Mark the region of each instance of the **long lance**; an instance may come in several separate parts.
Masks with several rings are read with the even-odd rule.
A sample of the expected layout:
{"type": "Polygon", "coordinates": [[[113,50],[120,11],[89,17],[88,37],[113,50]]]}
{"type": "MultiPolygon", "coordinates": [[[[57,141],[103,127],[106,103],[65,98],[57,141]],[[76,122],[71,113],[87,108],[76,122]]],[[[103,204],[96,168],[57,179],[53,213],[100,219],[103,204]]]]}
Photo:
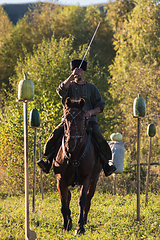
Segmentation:
{"type": "Polygon", "coordinates": [[[101,22],[99,22],[93,36],[90,42],[85,54],[80,64],[79,68],[81,68],[83,62],[85,58],[92,43],[97,31],[99,27],[101,22]]]}

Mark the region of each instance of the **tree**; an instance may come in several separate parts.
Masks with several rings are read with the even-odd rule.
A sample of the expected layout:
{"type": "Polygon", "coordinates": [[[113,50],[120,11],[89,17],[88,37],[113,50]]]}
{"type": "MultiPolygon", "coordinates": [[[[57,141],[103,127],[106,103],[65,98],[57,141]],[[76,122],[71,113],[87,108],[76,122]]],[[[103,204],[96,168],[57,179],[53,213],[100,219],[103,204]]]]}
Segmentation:
{"type": "Polygon", "coordinates": [[[3,44],[9,36],[13,28],[13,26],[8,17],[2,6],[0,4],[0,17],[1,15],[0,22],[0,48],[1,48],[3,44]]]}
{"type": "Polygon", "coordinates": [[[74,36],[73,46],[75,50],[81,45],[85,44],[89,44],[90,41],[99,22],[101,21],[101,23],[97,33],[90,50],[90,55],[95,61],[99,61],[99,63],[107,68],[109,64],[111,64],[113,58],[114,58],[115,54],[112,41],[113,33],[111,28],[106,17],[105,13],[100,11],[97,7],[93,6],[87,7],[86,9],[81,7],[69,6],[65,6],[60,12],[59,14],[54,16],[54,22],[53,24],[55,37],[58,39],[62,37],[68,37],[70,34],[74,36]]]}
{"type": "MultiPolygon", "coordinates": [[[[148,123],[153,122],[157,125],[159,124],[160,100],[159,87],[160,70],[159,72],[160,58],[159,54],[160,50],[160,36],[159,29],[160,25],[159,16],[159,4],[156,4],[156,1],[146,0],[140,0],[124,22],[122,30],[115,33],[115,45],[116,55],[114,63],[110,66],[111,80],[111,93],[113,98],[119,102],[119,108],[115,109],[120,117],[121,123],[118,128],[121,130],[125,137],[126,147],[128,150],[131,158],[135,150],[136,134],[136,120],[133,119],[133,103],[135,96],[136,98],[139,92],[146,101],[147,112],[146,117],[147,118],[143,119],[142,130],[143,157],[144,159],[148,151],[144,140],[146,136],[146,131],[148,123]]],[[[155,149],[154,156],[159,153],[159,149],[155,149]]],[[[158,133],[155,142],[159,139],[158,133]]]]}
{"type": "MultiPolygon", "coordinates": [[[[1,15],[0,22],[0,59],[1,57],[1,50],[3,47],[3,45],[7,40],[9,38],[13,28],[13,26],[4,10],[2,6],[0,6],[0,17],[1,15]]],[[[1,76],[2,78],[5,70],[3,68],[4,65],[2,63],[2,66],[0,68],[0,88],[1,89],[3,81],[1,80],[1,76]]],[[[1,93],[2,92],[0,89],[0,106],[0,108],[2,104],[3,106],[3,97],[1,93]]],[[[1,65],[1,60],[0,63],[1,65]]],[[[3,87],[5,87],[4,85],[3,87]]]]}
{"type": "Polygon", "coordinates": [[[119,31],[119,29],[123,28],[123,23],[127,18],[128,13],[132,11],[135,6],[135,1],[131,0],[117,0],[113,2],[111,1],[110,1],[106,8],[107,12],[106,18],[107,18],[111,25],[114,31],[115,32],[119,31]]]}
{"type": "Polygon", "coordinates": [[[30,10],[17,24],[17,25],[13,27],[11,32],[10,33],[8,38],[6,38],[1,47],[0,52],[0,73],[1,71],[0,80],[0,87],[4,84],[4,88],[1,88],[1,93],[4,94],[4,89],[8,87],[9,82],[9,77],[13,76],[15,72],[14,73],[14,69],[17,63],[17,60],[19,57],[24,58],[24,47],[28,52],[32,53],[33,47],[37,47],[37,45],[41,42],[43,38],[48,39],[50,39],[53,33],[51,30],[50,25],[50,18],[48,17],[50,12],[51,6],[48,2],[48,4],[44,4],[38,3],[33,11],[30,10]]]}

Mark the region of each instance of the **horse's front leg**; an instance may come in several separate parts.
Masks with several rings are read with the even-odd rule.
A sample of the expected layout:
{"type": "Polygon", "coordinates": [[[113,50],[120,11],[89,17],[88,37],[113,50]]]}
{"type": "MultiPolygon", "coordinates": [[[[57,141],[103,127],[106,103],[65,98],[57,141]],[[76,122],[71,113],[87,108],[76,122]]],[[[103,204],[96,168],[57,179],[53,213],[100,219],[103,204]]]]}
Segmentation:
{"type": "Polygon", "coordinates": [[[87,222],[87,219],[88,213],[90,209],[91,204],[91,200],[94,195],[95,192],[98,179],[97,177],[97,180],[91,182],[91,184],[88,192],[87,193],[87,199],[84,211],[84,224],[88,223],[87,222]]]}
{"type": "Polygon", "coordinates": [[[67,185],[61,181],[58,180],[57,183],[57,187],[61,200],[61,212],[63,216],[63,223],[64,229],[68,231],[71,230],[72,226],[71,212],[69,206],[71,198],[71,195],[70,190],[69,190],[67,185]]]}
{"type": "Polygon", "coordinates": [[[79,234],[83,234],[85,233],[84,224],[84,219],[83,214],[87,199],[87,193],[89,185],[89,179],[86,179],[86,180],[82,185],[79,198],[79,213],[78,222],[78,226],[76,230],[75,235],[79,234]]]}

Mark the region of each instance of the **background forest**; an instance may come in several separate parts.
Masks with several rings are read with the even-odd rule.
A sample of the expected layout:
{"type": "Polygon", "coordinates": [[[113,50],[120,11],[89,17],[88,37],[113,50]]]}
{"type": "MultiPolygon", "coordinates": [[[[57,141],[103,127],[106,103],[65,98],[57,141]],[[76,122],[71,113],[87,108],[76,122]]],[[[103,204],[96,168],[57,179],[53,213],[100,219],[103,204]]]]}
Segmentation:
{"type": "MultiPolygon", "coordinates": [[[[141,124],[141,162],[147,163],[148,159],[149,140],[146,133],[148,124],[153,122],[156,126],[157,132],[152,142],[152,162],[159,162],[160,148],[159,116],[160,110],[160,29],[160,6],[158,0],[140,0],[136,2],[131,0],[117,0],[108,4],[100,10],[96,5],[85,8],[77,6],[63,6],[51,3],[38,3],[31,9],[14,25],[10,20],[4,9],[0,5],[0,122],[0,177],[1,191],[6,191],[12,194],[24,192],[23,120],[23,104],[16,102],[19,82],[24,76],[23,72],[27,72],[34,85],[35,91],[34,101],[28,104],[28,112],[36,106],[40,114],[42,128],[38,129],[37,134],[41,138],[42,148],[50,133],[61,120],[62,110],[60,99],[56,92],[58,85],[67,78],[70,73],[69,64],[73,58],[82,58],[86,50],[97,25],[101,20],[101,24],[90,50],[86,58],[88,62],[88,69],[84,79],[95,84],[101,92],[106,104],[104,111],[99,117],[99,124],[104,135],[109,142],[110,133],[117,132],[122,133],[125,144],[125,161],[124,172],[121,176],[122,183],[128,180],[135,180],[135,176],[126,177],[132,163],[136,163],[137,122],[133,117],[133,102],[139,92],[146,101],[146,115],[141,124]]],[[[32,185],[33,157],[33,129],[29,129],[29,161],[30,183],[32,185]]],[[[47,182],[45,189],[52,189],[56,186],[54,174],[44,175],[44,181],[47,182]]],[[[159,168],[155,166],[151,169],[156,176],[155,186],[160,186],[160,180],[158,176],[159,168]]],[[[103,185],[103,175],[100,181],[103,185]]]]}

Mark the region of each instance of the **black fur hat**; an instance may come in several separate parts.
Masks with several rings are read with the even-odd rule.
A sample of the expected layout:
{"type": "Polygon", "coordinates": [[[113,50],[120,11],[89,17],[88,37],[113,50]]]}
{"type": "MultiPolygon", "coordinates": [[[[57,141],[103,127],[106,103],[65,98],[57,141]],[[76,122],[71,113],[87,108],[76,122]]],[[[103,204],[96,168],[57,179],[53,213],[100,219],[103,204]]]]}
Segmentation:
{"type": "MultiPolygon", "coordinates": [[[[72,72],[75,68],[79,68],[80,65],[82,60],[78,59],[74,59],[76,60],[72,60],[70,63],[70,66],[72,72]]],[[[87,62],[85,61],[84,60],[81,67],[85,72],[87,68],[87,62]]]]}

